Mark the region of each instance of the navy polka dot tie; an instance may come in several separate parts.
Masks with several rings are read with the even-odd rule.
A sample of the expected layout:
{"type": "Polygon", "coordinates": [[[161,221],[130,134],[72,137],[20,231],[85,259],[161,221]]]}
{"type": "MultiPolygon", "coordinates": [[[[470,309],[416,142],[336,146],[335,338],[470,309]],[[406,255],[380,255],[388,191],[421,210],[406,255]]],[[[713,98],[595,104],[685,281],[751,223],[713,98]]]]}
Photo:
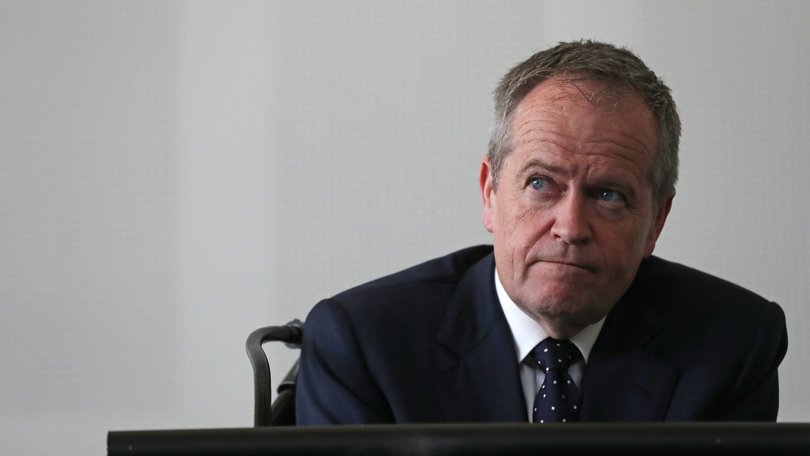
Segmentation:
{"type": "Polygon", "coordinates": [[[568,372],[569,365],[581,358],[581,353],[575,345],[568,341],[547,338],[537,345],[531,353],[532,357],[545,374],[545,379],[539,390],[535,399],[533,413],[533,422],[538,423],[561,422],[570,422],[578,420],[580,395],[575,383],[568,372]]]}

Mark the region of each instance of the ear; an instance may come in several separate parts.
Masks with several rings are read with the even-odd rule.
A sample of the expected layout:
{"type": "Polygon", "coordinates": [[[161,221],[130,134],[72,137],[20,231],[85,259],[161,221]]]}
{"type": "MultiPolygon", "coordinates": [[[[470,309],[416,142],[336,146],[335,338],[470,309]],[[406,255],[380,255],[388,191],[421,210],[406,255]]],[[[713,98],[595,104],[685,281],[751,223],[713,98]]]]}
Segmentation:
{"type": "Polygon", "coordinates": [[[482,215],[482,219],[484,226],[488,232],[492,233],[494,228],[495,208],[495,195],[492,168],[488,157],[485,156],[482,161],[479,177],[479,182],[481,193],[483,206],[482,215]]]}
{"type": "Polygon", "coordinates": [[[651,256],[654,250],[657,240],[661,233],[665,224],[665,222],[670,211],[675,194],[673,193],[662,201],[659,207],[649,234],[645,251],[644,258],[651,256]]]}

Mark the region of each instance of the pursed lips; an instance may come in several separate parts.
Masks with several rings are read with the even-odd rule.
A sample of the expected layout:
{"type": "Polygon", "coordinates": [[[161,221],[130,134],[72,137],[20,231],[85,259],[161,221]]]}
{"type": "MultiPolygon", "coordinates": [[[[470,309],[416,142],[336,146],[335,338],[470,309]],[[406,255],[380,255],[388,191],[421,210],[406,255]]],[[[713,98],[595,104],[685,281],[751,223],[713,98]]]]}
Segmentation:
{"type": "Polygon", "coordinates": [[[587,264],[579,262],[575,262],[563,260],[545,259],[538,259],[532,264],[542,263],[564,267],[568,267],[586,271],[591,272],[596,272],[596,268],[587,264]]]}

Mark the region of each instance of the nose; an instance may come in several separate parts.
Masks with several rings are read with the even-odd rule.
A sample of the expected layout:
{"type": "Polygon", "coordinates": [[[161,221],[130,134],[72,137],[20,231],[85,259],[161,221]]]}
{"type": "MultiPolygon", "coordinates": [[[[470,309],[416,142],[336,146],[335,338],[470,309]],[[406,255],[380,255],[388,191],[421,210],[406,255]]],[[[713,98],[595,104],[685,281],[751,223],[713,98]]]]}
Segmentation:
{"type": "Polygon", "coordinates": [[[571,192],[559,201],[555,206],[555,217],[551,232],[555,239],[570,245],[579,245],[587,243],[591,238],[592,234],[587,214],[587,205],[585,199],[575,193],[571,192]]]}

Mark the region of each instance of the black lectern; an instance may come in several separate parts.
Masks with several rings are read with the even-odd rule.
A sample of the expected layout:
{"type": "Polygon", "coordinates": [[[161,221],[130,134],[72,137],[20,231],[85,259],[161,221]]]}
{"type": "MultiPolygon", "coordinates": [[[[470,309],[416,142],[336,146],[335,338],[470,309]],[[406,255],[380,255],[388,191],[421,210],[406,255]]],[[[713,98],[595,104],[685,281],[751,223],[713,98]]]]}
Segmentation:
{"type": "Polygon", "coordinates": [[[266,427],[260,428],[131,431],[111,431],[108,435],[108,456],[161,455],[375,455],[472,455],[503,456],[650,455],[654,456],[741,455],[810,455],[810,424],[765,423],[581,423],[533,425],[527,424],[380,425],[317,427],[266,427]]]}

